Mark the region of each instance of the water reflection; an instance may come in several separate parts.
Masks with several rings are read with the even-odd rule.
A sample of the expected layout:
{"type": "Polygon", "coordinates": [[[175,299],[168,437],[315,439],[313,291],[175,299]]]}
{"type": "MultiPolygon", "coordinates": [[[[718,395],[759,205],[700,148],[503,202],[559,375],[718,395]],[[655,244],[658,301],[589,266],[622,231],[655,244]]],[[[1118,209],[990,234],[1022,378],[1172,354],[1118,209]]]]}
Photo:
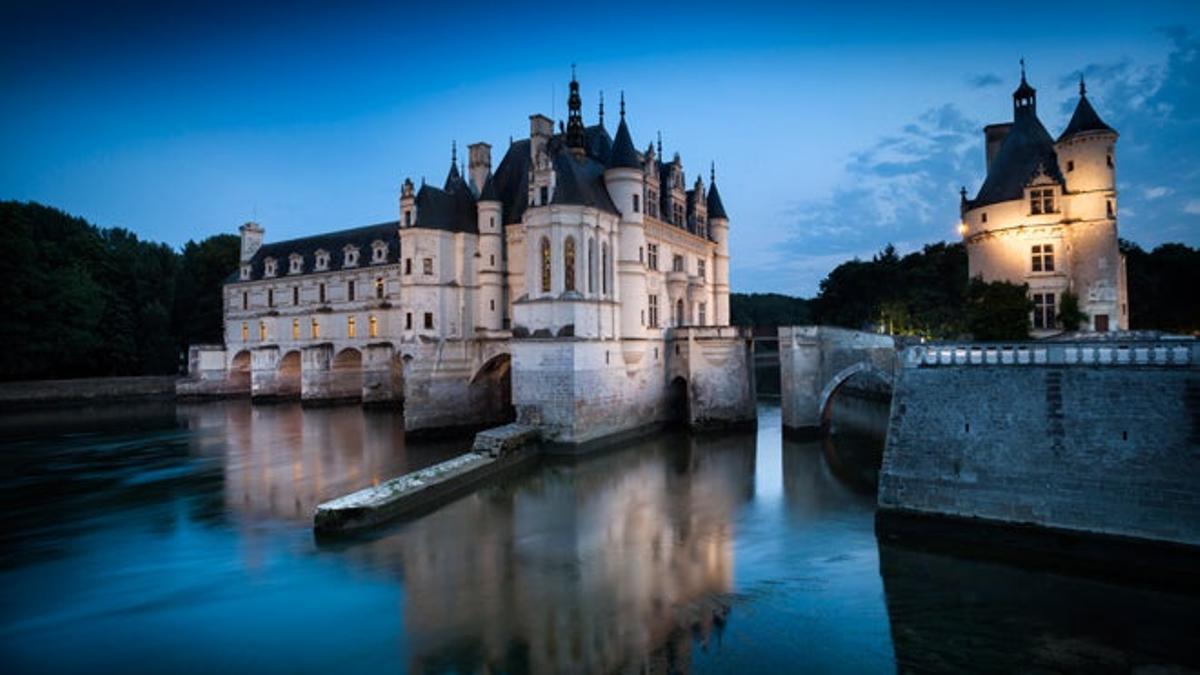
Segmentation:
{"type": "Polygon", "coordinates": [[[512,672],[605,672],[670,663],[675,669],[686,667],[692,638],[702,641],[724,620],[734,570],[735,515],[753,493],[755,450],[753,435],[699,439],[670,433],[621,452],[570,464],[552,464],[511,484],[479,493],[375,540],[350,548],[346,554],[370,569],[403,577],[407,588],[404,622],[414,649],[409,662],[412,672],[474,672],[482,668],[512,672]]]}

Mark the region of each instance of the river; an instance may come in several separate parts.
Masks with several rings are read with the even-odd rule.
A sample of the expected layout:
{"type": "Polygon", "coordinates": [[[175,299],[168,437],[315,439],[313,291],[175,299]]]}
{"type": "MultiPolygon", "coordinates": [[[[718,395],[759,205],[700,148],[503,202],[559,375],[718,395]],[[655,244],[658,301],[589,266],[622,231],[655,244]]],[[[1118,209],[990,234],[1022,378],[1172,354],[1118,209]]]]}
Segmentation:
{"type": "Polygon", "coordinates": [[[231,402],[189,405],[149,404],[0,416],[0,502],[7,522],[0,532],[0,672],[318,672],[730,672],[1063,671],[1121,672],[1162,665],[1200,667],[1192,638],[1200,617],[1197,598],[879,544],[874,533],[874,493],[886,408],[869,402],[839,404],[833,438],[805,443],[782,440],[778,404],[760,404],[758,431],[729,434],[662,433],[582,460],[552,461],[409,522],[333,543],[315,540],[309,525],[317,502],[459,454],[468,442],[407,443],[400,413],[231,402]]]}

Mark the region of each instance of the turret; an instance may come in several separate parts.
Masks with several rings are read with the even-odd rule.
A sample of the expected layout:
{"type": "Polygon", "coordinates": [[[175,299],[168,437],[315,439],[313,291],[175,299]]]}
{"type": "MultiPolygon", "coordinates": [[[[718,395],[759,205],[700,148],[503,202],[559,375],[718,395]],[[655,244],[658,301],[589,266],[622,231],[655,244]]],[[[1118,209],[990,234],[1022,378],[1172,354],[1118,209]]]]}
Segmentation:
{"type": "Polygon", "coordinates": [[[415,194],[414,185],[410,178],[406,178],[402,185],[400,204],[400,224],[402,228],[411,227],[416,223],[416,217],[415,194]]]}
{"type": "MultiPolygon", "coordinates": [[[[1115,188],[1115,143],[1119,135],[1099,117],[1086,95],[1086,85],[1081,77],[1079,88],[1079,100],[1070,121],[1056,143],[1055,147],[1059,160],[1060,170],[1067,183],[1067,189],[1073,193],[1113,192],[1115,188]]],[[[1076,214],[1088,218],[1089,214],[1076,214]]],[[[1093,206],[1104,208],[1099,203],[1093,206]]]]}
{"type": "Polygon", "coordinates": [[[503,286],[506,267],[503,244],[502,205],[494,184],[494,178],[489,172],[483,180],[477,204],[478,212],[479,248],[478,270],[480,291],[477,297],[477,309],[478,325],[487,330],[500,330],[504,327],[508,309],[503,286]]]}
{"type": "Polygon", "coordinates": [[[576,78],[574,65],[572,65],[572,78],[569,84],[568,111],[568,120],[565,132],[565,144],[576,156],[583,156],[585,152],[585,129],[581,112],[582,102],[579,90],[579,84],[576,78]]]}
{"type": "Polygon", "coordinates": [[[241,239],[240,252],[240,260],[243,264],[249,262],[262,245],[265,230],[257,222],[248,222],[239,227],[239,231],[241,239]]]}
{"type": "Polygon", "coordinates": [[[644,176],[641,160],[636,152],[625,116],[624,96],[622,91],[620,102],[620,120],[604,178],[608,192],[621,214],[618,236],[617,262],[619,291],[622,300],[621,313],[621,335],[628,337],[642,336],[646,332],[643,323],[647,302],[644,260],[645,254],[644,213],[644,176]]]}
{"type": "Polygon", "coordinates": [[[721,199],[715,178],[715,162],[710,169],[710,181],[706,204],[710,238],[717,243],[713,273],[714,311],[713,324],[718,326],[729,325],[730,316],[729,311],[729,244],[728,240],[729,220],[721,199]]]}

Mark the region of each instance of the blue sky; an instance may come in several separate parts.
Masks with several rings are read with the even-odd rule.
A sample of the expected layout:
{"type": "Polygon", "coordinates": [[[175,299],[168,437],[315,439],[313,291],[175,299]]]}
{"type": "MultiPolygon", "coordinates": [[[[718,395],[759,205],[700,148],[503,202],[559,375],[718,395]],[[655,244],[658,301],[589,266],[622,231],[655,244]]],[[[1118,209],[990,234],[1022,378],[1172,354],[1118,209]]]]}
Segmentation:
{"type": "Polygon", "coordinates": [[[634,140],[642,148],[661,130],[667,152],[680,151],[690,178],[715,160],[721,191],[731,217],[734,290],[814,294],[820,279],[841,260],[870,256],[891,241],[904,251],[955,236],[958,185],[975,191],[983,177],[982,125],[1008,119],[1021,56],[1039,93],[1039,115],[1053,135],[1063,128],[1075,102],[1077,74],[1086,73],[1092,103],[1121,136],[1118,146],[1121,234],[1148,247],[1168,240],[1200,245],[1200,2],[1005,3],[1004,8],[908,3],[804,7],[750,3],[568,3],[511,7],[510,3],[421,5],[309,2],[266,4],[127,2],[108,8],[51,1],[0,9],[0,197],[41,201],[106,226],[121,226],[176,246],[257,219],[274,240],[396,218],[398,186],[405,176],[441,181],[448,167],[450,142],[489,141],[498,151],[528,132],[529,113],[564,115],[569,65],[577,62],[588,123],[594,122],[598,90],[605,90],[612,130],[618,92],[625,90],[634,140]]]}

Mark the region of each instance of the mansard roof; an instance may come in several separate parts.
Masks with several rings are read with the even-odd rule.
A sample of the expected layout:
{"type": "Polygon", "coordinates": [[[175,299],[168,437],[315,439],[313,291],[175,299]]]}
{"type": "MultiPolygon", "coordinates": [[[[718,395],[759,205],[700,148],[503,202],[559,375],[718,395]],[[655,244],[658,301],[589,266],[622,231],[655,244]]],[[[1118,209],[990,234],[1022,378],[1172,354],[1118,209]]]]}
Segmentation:
{"type": "MultiPolygon", "coordinates": [[[[250,281],[263,279],[264,261],[269,257],[278,261],[277,273],[273,278],[292,278],[318,272],[315,268],[315,253],[320,250],[330,253],[329,267],[321,272],[343,269],[343,258],[335,253],[342,251],[349,245],[360,249],[359,263],[353,268],[368,267],[374,264],[396,263],[399,259],[399,221],[389,221],[383,223],[325,233],[318,235],[263,244],[250,261],[251,269],[250,281]],[[384,263],[375,263],[370,252],[371,246],[375,241],[382,241],[389,245],[384,263]],[[289,274],[288,261],[293,253],[303,257],[303,272],[299,274],[289,274]]],[[[226,279],[226,283],[241,281],[240,269],[235,271],[226,279]]]]}
{"type": "Polygon", "coordinates": [[[990,166],[986,177],[976,197],[968,204],[972,208],[1024,198],[1024,190],[1028,183],[1040,170],[1062,186],[1064,181],[1059,168],[1053,140],[1036,115],[1031,111],[1027,114],[1016,115],[1012,128],[1002,144],[990,166]]]}
{"type": "Polygon", "coordinates": [[[605,165],[595,158],[587,156],[580,158],[571,153],[564,145],[554,154],[553,163],[555,174],[555,187],[551,202],[555,204],[591,206],[619,216],[619,212],[611,200],[604,178],[605,165]]]}
{"type": "Polygon", "coordinates": [[[1085,95],[1081,93],[1079,101],[1069,123],[1058,139],[1060,141],[1077,134],[1094,131],[1116,132],[1101,119],[1085,95]]]}
{"type": "MultiPolygon", "coordinates": [[[[585,129],[585,152],[583,157],[576,157],[566,148],[561,133],[549,138],[547,150],[552,158],[556,187],[551,203],[593,206],[614,214],[619,213],[612,202],[603,179],[603,174],[612,145],[606,130],[599,124],[585,129]]],[[[520,223],[528,206],[528,183],[531,160],[529,138],[512,142],[493,175],[494,188],[502,205],[505,224],[520,223]]]]}

